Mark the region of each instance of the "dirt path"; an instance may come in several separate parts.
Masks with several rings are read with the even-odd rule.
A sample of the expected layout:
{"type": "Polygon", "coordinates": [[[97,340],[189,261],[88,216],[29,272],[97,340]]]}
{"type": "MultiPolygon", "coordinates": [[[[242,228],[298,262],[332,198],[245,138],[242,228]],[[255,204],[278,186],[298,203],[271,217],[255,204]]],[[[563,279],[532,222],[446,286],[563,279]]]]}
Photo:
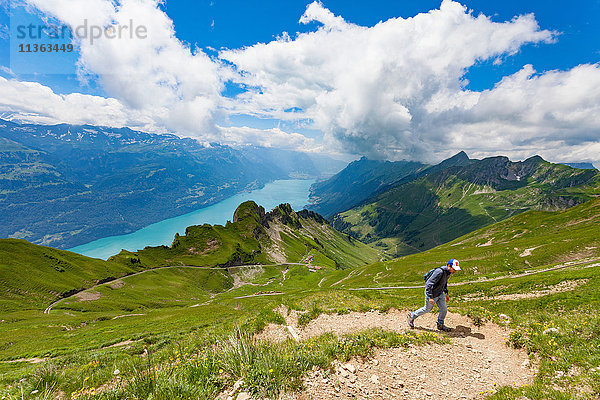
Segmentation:
{"type": "Polygon", "coordinates": [[[271,296],[282,295],[285,293],[279,292],[274,292],[270,293],[259,293],[248,295],[234,297],[234,299],[240,299],[257,297],[266,296],[271,296]]]}
{"type": "MultiPolygon", "coordinates": [[[[225,270],[230,267],[212,267],[190,266],[166,266],[164,267],[152,268],[142,271],[117,278],[93,286],[82,290],[70,296],[62,298],[52,303],[44,310],[43,314],[49,314],[54,306],[63,301],[76,296],[81,296],[82,293],[90,291],[101,286],[115,284],[115,281],[120,281],[123,279],[128,278],[150,272],[160,270],[174,268],[191,268],[207,270],[225,270]]],[[[269,267],[279,266],[296,265],[306,265],[301,263],[284,263],[280,264],[258,264],[235,266],[231,268],[246,268],[269,267]]]]}
{"type": "MultiPolygon", "coordinates": [[[[304,380],[306,390],[291,397],[298,400],[319,399],[403,399],[410,400],[433,399],[478,399],[481,393],[505,385],[522,385],[531,383],[536,372],[535,368],[530,366],[528,357],[524,351],[512,349],[506,346],[509,330],[494,324],[489,323],[481,327],[474,326],[471,320],[458,314],[449,313],[445,322],[455,330],[447,335],[452,343],[443,345],[436,344],[393,349],[376,349],[372,357],[367,359],[355,358],[346,363],[335,362],[333,371],[312,370],[304,380]]],[[[406,311],[392,310],[386,313],[374,312],[361,313],[355,312],[344,315],[321,315],[301,330],[297,325],[297,314],[283,312],[286,321],[298,335],[301,340],[330,332],[340,336],[376,327],[401,333],[409,329],[406,320],[406,311]]],[[[271,341],[283,341],[291,336],[285,326],[269,325],[259,337],[271,341]]],[[[416,333],[434,331],[437,315],[426,314],[415,321],[416,333]]]]}

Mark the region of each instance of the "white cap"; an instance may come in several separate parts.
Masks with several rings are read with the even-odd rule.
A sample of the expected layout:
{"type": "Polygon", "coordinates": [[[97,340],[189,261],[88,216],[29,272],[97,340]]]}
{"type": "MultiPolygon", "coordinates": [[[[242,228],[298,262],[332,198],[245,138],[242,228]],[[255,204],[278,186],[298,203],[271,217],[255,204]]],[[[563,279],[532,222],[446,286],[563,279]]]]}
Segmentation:
{"type": "Polygon", "coordinates": [[[455,259],[452,259],[448,261],[448,266],[453,268],[454,269],[458,271],[461,270],[459,263],[459,261],[455,259]]]}

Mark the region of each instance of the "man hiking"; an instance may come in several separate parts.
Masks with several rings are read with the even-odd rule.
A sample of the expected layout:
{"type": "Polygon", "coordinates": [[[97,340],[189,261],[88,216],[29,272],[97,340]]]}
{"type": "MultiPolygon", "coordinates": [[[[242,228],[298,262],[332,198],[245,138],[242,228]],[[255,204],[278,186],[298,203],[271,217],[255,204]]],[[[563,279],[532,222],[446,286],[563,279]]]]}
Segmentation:
{"type": "Polygon", "coordinates": [[[414,320],[418,317],[432,311],[434,304],[438,304],[439,312],[437,323],[437,329],[443,331],[448,332],[452,329],[444,325],[444,320],[447,313],[447,307],[446,303],[449,299],[447,284],[448,278],[457,271],[461,270],[459,265],[459,261],[455,259],[451,259],[446,266],[436,268],[425,274],[426,283],[425,290],[425,306],[414,312],[407,313],[407,320],[410,327],[414,329],[414,320]]]}

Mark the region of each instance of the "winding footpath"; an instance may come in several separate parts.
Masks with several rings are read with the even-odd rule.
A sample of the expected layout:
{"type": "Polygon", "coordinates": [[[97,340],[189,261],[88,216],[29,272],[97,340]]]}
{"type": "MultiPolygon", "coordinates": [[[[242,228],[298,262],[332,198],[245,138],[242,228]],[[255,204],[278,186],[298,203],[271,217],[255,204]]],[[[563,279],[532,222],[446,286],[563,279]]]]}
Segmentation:
{"type": "Polygon", "coordinates": [[[139,272],[127,275],[107,281],[79,291],[69,296],[60,299],[52,303],[44,310],[43,314],[49,314],[53,307],[59,303],[79,295],[84,292],[92,290],[101,286],[107,285],[119,280],[128,278],[146,273],[164,269],[179,268],[190,268],[208,270],[226,270],[230,268],[245,268],[268,267],[272,267],[292,265],[306,265],[301,263],[284,263],[280,264],[260,264],[244,265],[228,267],[215,267],[189,266],[167,266],[147,269],[139,272]]]}
{"type": "MultiPolygon", "coordinates": [[[[590,260],[584,262],[573,264],[565,264],[550,268],[525,272],[524,273],[511,275],[510,274],[499,276],[492,278],[480,278],[476,280],[472,280],[453,283],[448,283],[448,286],[460,286],[468,284],[490,282],[505,279],[518,278],[548,272],[581,266],[586,266],[582,268],[590,268],[599,266],[599,264],[593,264],[600,261],[600,257],[596,259],[590,260]]],[[[416,286],[398,286],[376,287],[350,288],[346,290],[352,291],[377,290],[400,289],[414,289],[423,288],[425,285],[418,285],[416,286]]]]}

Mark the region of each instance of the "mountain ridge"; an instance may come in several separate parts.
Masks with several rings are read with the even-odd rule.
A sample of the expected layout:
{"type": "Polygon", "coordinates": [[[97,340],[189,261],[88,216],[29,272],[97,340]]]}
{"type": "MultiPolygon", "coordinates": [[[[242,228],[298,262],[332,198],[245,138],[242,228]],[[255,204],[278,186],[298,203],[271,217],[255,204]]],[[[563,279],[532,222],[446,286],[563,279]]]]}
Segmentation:
{"type": "Polygon", "coordinates": [[[311,186],[310,203],[309,208],[327,217],[331,217],[337,212],[354,207],[384,187],[402,178],[413,174],[427,167],[427,165],[418,162],[400,161],[395,162],[372,160],[363,157],[359,160],[351,162],[348,166],[326,181],[316,183],[311,186]]]}
{"type": "Polygon", "coordinates": [[[392,252],[395,256],[424,250],[446,242],[473,230],[529,209],[558,210],[574,206],[592,198],[592,194],[597,193],[600,186],[600,173],[595,170],[581,170],[558,164],[550,164],[537,155],[523,161],[513,162],[503,156],[491,157],[480,160],[472,160],[460,153],[451,159],[390,184],[352,209],[336,214],[331,220],[337,229],[353,235],[357,238],[392,252]]]}

